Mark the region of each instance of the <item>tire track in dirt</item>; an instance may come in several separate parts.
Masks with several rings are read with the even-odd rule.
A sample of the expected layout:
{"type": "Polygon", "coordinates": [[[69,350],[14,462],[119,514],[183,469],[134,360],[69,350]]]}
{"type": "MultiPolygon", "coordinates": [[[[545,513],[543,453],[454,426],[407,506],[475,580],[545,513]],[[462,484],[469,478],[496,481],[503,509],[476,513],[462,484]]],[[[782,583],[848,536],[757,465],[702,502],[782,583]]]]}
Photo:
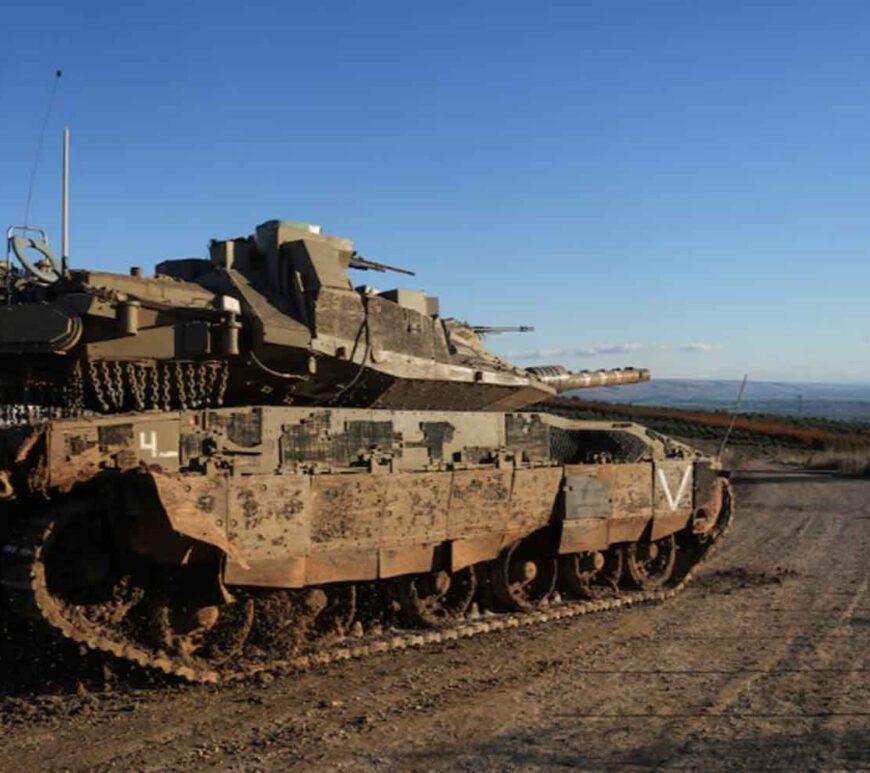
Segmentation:
{"type": "MultiPolygon", "coordinates": [[[[778,636],[776,649],[766,651],[763,658],[756,657],[757,668],[729,671],[715,670],[702,673],[726,674],[724,681],[717,686],[714,699],[707,705],[690,712],[683,711],[659,730],[659,735],[666,739],[666,743],[658,746],[654,741],[648,744],[646,753],[662,763],[668,760],[667,750],[676,748],[680,753],[679,740],[683,737],[699,736],[697,728],[704,728],[718,716],[727,715],[728,709],[736,703],[760,680],[772,674],[781,674],[786,671],[779,666],[788,656],[798,639],[804,643],[819,637],[815,629],[809,638],[801,627],[794,627],[788,634],[778,636]]],[[[814,554],[826,553],[839,542],[840,530],[835,530],[827,535],[826,544],[816,544],[814,554]]],[[[584,761],[593,764],[615,763],[624,764],[631,763],[630,759],[613,759],[611,754],[602,757],[584,761]]],[[[595,717],[603,717],[604,713],[593,710],[582,713],[575,713],[572,717],[586,720],[595,717]]],[[[791,625],[805,623],[805,608],[796,616],[792,616],[791,625]]],[[[640,672],[640,680],[652,678],[663,671],[640,672]]],[[[701,668],[679,672],[685,676],[699,676],[702,672],[701,668]]],[[[638,717],[660,718],[655,711],[645,713],[641,711],[634,715],[638,717]]],[[[623,708],[612,713],[614,718],[629,716],[623,708]]],[[[824,631],[827,623],[820,619],[813,628],[824,631]]],[[[688,591],[686,596],[674,602],[688,604],[692,591],[688,591]]],[[[710,571],[714,569],[719,557],[711,563],[710,571]]],[[[726,550],[722,554],[721,563],[730,552],[726,550]]],[[[600,694],[608,692],[600,687],[595,691],[600,694]]],[[[786,622],[787,617],[779,614],[781,622],[786,622]]],[[[637,741],[639,733],[634,733],[633,740],[637,741]]],[[[816,673],[812,668],[803,672],[816,673]]],[[[742,716],[752,713],[751,709],[742,716]]],[[[732,552],[738,552],[738,546],[732,552]]]]}
{"type": "Polygon", "coordinates": [[[866,536],[869,482],[806,478],[790,482],[738,481],[737,520],[719,552],[685,593],[660,606],[634,608],[331,667],[321,672],[216,688],[178,687],[126,690],[90,698],[62,697],[53,711],[4,728],[1,761],[42,759],[58,769],[220,770],[512,770],[570,765],[595,769],[701,768],[774,767],[821,759],[828,767],[855,762],[870,745],[867,719],[847,716],[864,707],[856,698],[869,683],[866,660],[854,658],[854,649],[870,644],[870,624],[862,626],[866,601],[866,549],[855,536],[857,518],[866,536]]]}
{"type": "MultiPolygon", "coordinates": [[[[868,684],[868,670],[862,666],[856,668],[851,665],[819,669],[820,654],[832,639],[847,647],[853,643],[842,633],[842,623],[853,615],[867,589],[867,571],[863,566],[861,545],[847,534],[856,522],[854,518],[838,518],[836,513],[820,513],[803,522],[795,533],[804,539],[792,554],[789,567],[798,567],[801,576],[791,583],[793,588],[803,589],[795,600],[783,607],[780,600],[768,606],[768,611],[777,613],[778,634],[775,649],[769,649],[770,637],[764,637],[768,646],[754,668],[743,670],[743,676],[724,683],[710,702],[709,713],[727,721],[755,719],[763,731],[774,736],[781,733],[781,726],[809,724],[803,733],[820,737],[819,726],[832,720],[854,719],[866,728],[868,707],[849,708],[844,711],[825,705],[798,705],[782,708],[779,694],[797,674],[799,683],[822,681],[834,694],[841,694],[844,679],[868,684]],[[819,564],[819,560],[828,561],[834,555],[842,556],[847,545],[851,550],[846,567],[852,575],[860,577],[858,589],[848,592],[849,603],[844,607],[836,599],[843,594],[824,572],[812,572],[819,564]],[[795,627],[783,634],[782,625],[795,627]]],[[[806,487],[807,500],[823,502],[826,491],[815,484],[806,487]]],[[[674,728],[673,736],[683,735],[697,740],[699,733],[691,729],[692,721],[674,728]]],[[[829,762],[842,762],[842,749],[828,757],[829,762]]],[[[685,753],[679,757],[685,763],[685,753]]]]}

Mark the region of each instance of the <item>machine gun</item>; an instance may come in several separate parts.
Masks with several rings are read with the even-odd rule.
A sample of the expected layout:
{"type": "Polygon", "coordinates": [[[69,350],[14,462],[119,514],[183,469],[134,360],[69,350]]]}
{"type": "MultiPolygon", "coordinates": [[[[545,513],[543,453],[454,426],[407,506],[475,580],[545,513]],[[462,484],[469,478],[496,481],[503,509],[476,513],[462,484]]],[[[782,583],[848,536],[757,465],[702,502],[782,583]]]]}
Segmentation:
{"type": "Polygon", "coordinates": [[[381,272],[385,272],[389,271],[415,277],[415,272],[401,268],[369,260],[355,253],[351,256],[348,267],[363,270],[371,270],[381,272]]]}
{"type": "Polygon", "coordinates": [[[476,335],[485,335],[517,332],[521,333],[532,332],[536,329],[532,326],[497,326],[475,325],[467,325],[476,335]]]}

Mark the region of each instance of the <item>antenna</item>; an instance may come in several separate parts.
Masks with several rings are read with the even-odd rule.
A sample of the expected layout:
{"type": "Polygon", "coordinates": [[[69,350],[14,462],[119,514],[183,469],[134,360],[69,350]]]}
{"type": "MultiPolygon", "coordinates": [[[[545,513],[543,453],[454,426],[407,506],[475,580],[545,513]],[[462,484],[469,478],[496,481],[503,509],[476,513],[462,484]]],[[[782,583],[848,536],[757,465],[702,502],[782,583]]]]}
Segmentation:
{"type": "Polygon", "coordinates": [[[737,398],[729,426],[719,448],[717,456],[721,458],[736,422],[738,411],[739,411],[743,395],[747,382],[748,374],[745,374],[739,390],[737,398]]]}
{"type": "Polygon", "coordinates": [[[61,258],[62,276],[66,277],[68,273],[69,259],[68,228],[69,158],[69,127],[64,127],[63,140],[62,194],[62,211],[61,215],[62,227],[61,258]]]}
{"type": "Polygon", "coordinates": [[[57,69],[48,104],[41,128],[35,157],[30,176],[24,214],[24,225],[29,225],[29,214],[36,175],[44,141],[45,132],[51,114],[57,91],[59,81],[63,74],[61,69],[57,69]]]}

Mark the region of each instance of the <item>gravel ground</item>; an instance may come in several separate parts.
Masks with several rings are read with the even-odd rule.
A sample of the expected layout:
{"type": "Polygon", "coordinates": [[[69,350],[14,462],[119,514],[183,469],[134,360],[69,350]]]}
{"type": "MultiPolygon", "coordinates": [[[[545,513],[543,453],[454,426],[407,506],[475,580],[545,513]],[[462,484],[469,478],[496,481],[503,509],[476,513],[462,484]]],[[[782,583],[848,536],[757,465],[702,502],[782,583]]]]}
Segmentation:
{"type": "Polygon", "coordinates": [[[49,650],[11,632],[0,652],[0,770],[336,770],[371,771],[609,769],[759,770],[870,769],[870,682],[867,645],[870,640],[870,480],[757,469],[737,476],[737,519],[721,548],[685,593],[664,605],[636,608],[329,667],[321,671],[217,688],[180,686],[121,668],[105,675],[99,659],[80,659],[69,646],[49,650]]]}

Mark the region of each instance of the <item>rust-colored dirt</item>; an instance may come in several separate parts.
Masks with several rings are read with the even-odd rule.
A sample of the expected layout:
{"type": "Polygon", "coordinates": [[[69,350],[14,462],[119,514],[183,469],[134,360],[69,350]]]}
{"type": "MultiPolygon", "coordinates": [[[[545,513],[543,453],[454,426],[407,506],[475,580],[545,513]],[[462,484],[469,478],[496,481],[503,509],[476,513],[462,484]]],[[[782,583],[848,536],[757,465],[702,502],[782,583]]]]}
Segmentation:
{"type": "Polygon", "coordinates": [[[163,683],[133,672],[110,675],[106,692],[100,663],[88,660],[81,666],[69,647],[41,654],[35,675],[14,652],[25,645],[13,630],[0,649],[0,676],[6,692],[0,699],[0,769],[99,770],[528,770],[570,767],[585,769],[837,769],[870,767],[870,683],[867,646],[870,641],[870,480],[760,470],[736,477],[737,517],[727,538],[692,586],[666,604],[624,610],[333,666],[323,671],[214,688],[163,683]]]}

